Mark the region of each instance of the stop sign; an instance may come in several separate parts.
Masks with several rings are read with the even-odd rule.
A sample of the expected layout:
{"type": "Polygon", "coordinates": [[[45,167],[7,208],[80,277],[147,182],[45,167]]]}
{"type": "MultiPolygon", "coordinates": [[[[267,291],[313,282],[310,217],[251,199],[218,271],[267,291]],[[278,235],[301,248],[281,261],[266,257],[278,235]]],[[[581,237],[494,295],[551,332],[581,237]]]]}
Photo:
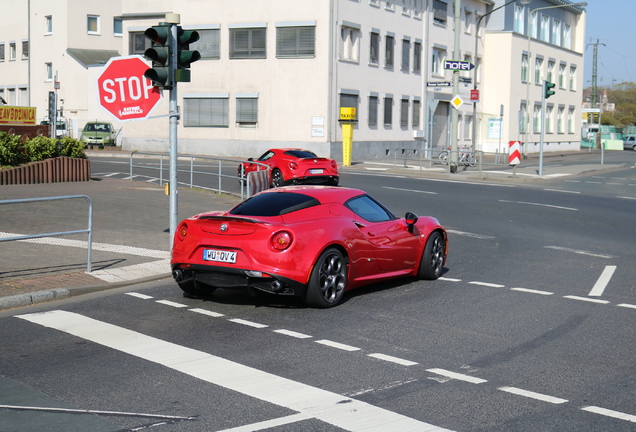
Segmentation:
{"type": "Polygon", "coordinates": [[[97,80],[99,104],[119,121],[143,120],[147,118],[163,97],[159,88],[152,85],[151,81],[144,77],[144,72],[150,67],[141,56],[128,56],[126,57],[114,57],[109,60],[97,80]]]}

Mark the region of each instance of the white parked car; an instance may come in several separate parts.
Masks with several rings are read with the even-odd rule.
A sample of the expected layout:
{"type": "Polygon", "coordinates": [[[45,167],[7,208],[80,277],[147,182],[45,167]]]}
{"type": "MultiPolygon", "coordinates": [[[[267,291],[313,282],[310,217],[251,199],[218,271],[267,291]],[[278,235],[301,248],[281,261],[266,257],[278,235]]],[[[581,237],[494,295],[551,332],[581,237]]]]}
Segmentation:
{"type": "Polygon", "coordinates": [[[629,136],[624,138],[624,150],[631,149],[635,151],[636,151],[636,136],[629,136]]]}

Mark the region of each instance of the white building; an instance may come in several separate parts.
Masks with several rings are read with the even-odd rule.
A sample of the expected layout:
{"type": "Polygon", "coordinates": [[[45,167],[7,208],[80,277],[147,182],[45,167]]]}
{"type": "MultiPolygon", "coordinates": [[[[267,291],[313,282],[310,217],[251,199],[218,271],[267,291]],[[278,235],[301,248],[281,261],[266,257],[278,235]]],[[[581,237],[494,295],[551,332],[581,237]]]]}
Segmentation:
{"type": "MultiPolygon", "coordinates": [[[[475,119],[470,97],[475,71],[461,73],[458,95],[466,102],[459,107],[458,144],[471,146],[473,125],[477,125],[477,148],[492,152],[496,147],[489,134],[487,121],[505,107],[501,141],[517,140],[534,142],[538,134],[520,135],[518,116],[524,101],[533,108],[540,97],[535,84],[521,81],[521,61],[528,40],[525,31],[518,28],[516,3],[508,4],[482,21],[480,35],[476,35],[476,21],[504,3],[492,0],[461,0],[460,53],[454,53],[454,0],[317,0],[223,1],[165,0],[161,1],[123,0],[100,2],[93,0],[0,0],[4,12],[0,17],[0,95],[12,105],[36,106],[39,119],[47,115],[48,93],[53,90],[56,71],[61,85],[57,93],[65,115],[80,129],[87,120],[110,120],[109,115],[98,106],[96,80],[111,56],[142,54],[151,42],[142,35],[145,29],[159,23],[169,11],[180,14],[181,27],[198,30],[202,40],[190,46],[201,51],[202,59],[192,65],[192,82],[178,84],[177,100],[181,114],[178,130],[180,153],[244,157],[257,156],[269,147],[301,146],[341,160],[342,151],[339,107],[356,106],[359,117],[354,134],[353,160],[391,157],[397,151],[424,147],[422,137],[435,148],[450,144],[451,87],[439,86],[452,80],[451,72],[444,70],[444,59],[474,62],[481,96],[475,119]]],[[[558,92],[550,100],[555,123],[574,105],[573,131],[579,128],[581,89],[578,85],[583,68],[582,51],[585,14],[571,6],[544,11],[552,20],[561,19],[561,43],[530,38],[547,63],[555,59],[555,75],[565,63],[567,100],[558,92]],[[564,43],[569,33],[569,48],[564,43]]],[[[168,151],[168,91],[150,120],[115,124],[123,129],[119,142],[125,150],[168,151]]],[[[578,146],[579,136],[568,131],[563,132],[555,125],[551,137],[578,146]]],[[[564,0],[535,0],[523,9],[562,5],[564,0]]]]}

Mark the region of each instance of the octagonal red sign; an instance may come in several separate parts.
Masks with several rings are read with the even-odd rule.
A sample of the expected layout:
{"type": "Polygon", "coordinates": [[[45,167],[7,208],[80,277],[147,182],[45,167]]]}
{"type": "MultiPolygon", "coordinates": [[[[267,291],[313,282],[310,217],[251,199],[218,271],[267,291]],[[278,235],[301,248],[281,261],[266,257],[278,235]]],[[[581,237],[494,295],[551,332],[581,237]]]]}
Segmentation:
{"type": "Polygon", "coordinates": [[[159,88],[152,85],[151,81],[144,77],[144,72],[151,66],[140,56],[127,56],[125,57],[114,57],[109,60],[97,80],[99,104],[119,121],[143,120],[147,118],[162,99],[162,94],[159,88]]]}

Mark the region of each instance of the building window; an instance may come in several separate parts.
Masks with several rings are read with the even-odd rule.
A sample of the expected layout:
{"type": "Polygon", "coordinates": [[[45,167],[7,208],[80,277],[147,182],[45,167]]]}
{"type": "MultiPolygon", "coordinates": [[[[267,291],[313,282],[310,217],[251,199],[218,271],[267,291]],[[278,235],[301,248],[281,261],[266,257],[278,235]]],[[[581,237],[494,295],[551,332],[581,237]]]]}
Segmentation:
{"type": "Polygon", "coordinates": [[[340,106],[341,108],[345,107],[356,108],[356,112],[357,111],[359,103],[358,102],[359,96],[358,98],[358,93],[340,93],[340,106]]]}
{"type": "Polygon", "coordinates": [[[528,55],[526,54],[522,54],[521,71],[521,81],[524,82],[528,82],[528,60],[528,55]]]}
{"type": "Polygon", "coordinates": [[[5,61],[5,45],[4,43],[0,43],[0,61],[5,61]]]}
{"type": "Polygon", "coordinates": [[[348,61],[357,62],[359,61],[359,52],[360,30],[357,28],[346,26],[342,26],[341,29],[340,54],[340,59],[348,61]]]}
{"type": "Polygon", "coordinates": [[[258,121],[258,95],[237,95],[236,102],[236,121],[239,126],[244,127],[255,127],[258,121]]]}
{"type": "Polygon", "coordinates": [[[464,140],[469,141],[473,140],[472,139],[472,125],[473,117],[469,115],[465,115],[464,118],[464,140]]]}
{"type": "Polygon", "coordinates": [[[388,35],[386,36],[385,37],[385,67],[392,68],[394,65],[394,38],[392,35],[388,35]]]}
{"type": "Polygon", "coordinates": [[[412,110],[412,126],[414,129],[419,127],[420,125],[421,102],[421,101],[417,99],[415,99],[414,101],[413,99],[412,110]]]}
{"type": "Polygon", "coordinates": [[[519,133],[527,133],[526,127],[527,125],[527,106],[525,103],[521,103],[520,107],[519,118],[519,133]]]}
{"type": "Polygon", "coordinates": [[[23,40],[22,43],[22,59],[28,59],[29,57],[29,41],[27,40],[23,40]]]}
{"type": "Polygon", "coordinates": [[[400,126],[404,128],[408,128],[409,108],[409,99],[406,99],[402,98],[400,104],[400,126]]]}
{"type": "Polygon", "coordinates": [[[541,105],[536,105],[534,106],[533,119],[533,132],[538,134],[541,130],[541,105]]]}
{"type": "Polygon", "coordinates": [[[185,116],[184,123],[184,127],[229,127],[229,95],[219,95],[212,97],[191,97],[183,96],[185,116]]]}
{"type": "Polygon", "coordinates": [[[555,70],[554,72],[555,66],[555,62],[553,61],[548,61],[547,79],[546,77],[546,79],[548,82],[555,83],[555,70]]]}
{"type": "Polygon", "coordinates": [[[87,15],[87,33],[90,34],[95,35],[99,35],[100,33],[100,23],[99,16],[95,15],[87,15]]]}
{"type": "Polygon", "coordinates": [[[565,89],[566,83],[566,79],[565,75],[566,65],[564,64],[560,64],[559,67],[558,80],[559,88],[564,89],[565,89]]]}
{"type": "Polygon", "coordinates": [[[564,130],[565,122],[564,116],[565,112],[565,108],[563,107],[558,107],[557,114],[557,133],[561,134],[565,132],[564,130]]]}
{"type": "Polygon", "coordinates": [[[529,29],[531,33],[531,37],[537,39],[538,37],[539,24],[538,23],[539,16],[537,11],[536,11],[532,13],[531,20],[531,28],[529,29]]]}
{"type": "Polygon", "coordinates": [[[145,50],[152,47],[152,43],[149,39],[144,36],[144,32],[130,32],[129,47],[129,51],[130,55],[144,55],[145,50]]]}
{"type": "Polygon", "coordinates": [[[259,27],[257,28],[230,28],[229,31],[230,38],[229,51],[229,59],[253,59],[255,58],[262,59],[266,58],[266,27],[259,27]]]}
{"type": "Polygon", "coordinates": [[[444,61],[445,51],[441,49],[435,48],[432,51],[431,73],[438,76],[443,74],[442,63],[444,61]]]}
{"type": "MultiPolygon", "coordinates": [[[[462,78],[467,78],[465,79],[470,80],[471,79],[472,71],[461,71],[460,74],[462,78]]],[[[465,62],[472,63],[472,57],[471,55],[465,54],[463,60],[465,62]]]]}
{"type": "Polygon", "coordinates": [[[464,27],[464,31],[467,35],[472,33],[473,19],[473,12],[467,9],[464,9],[464,21],[463,19],[464,27]]]}
{"type": "Polygon", "coordinates": [[[277,27],[277,33],[276,52],[277,58],[300,58],[314,57],[315,53],[315,26],[291,26],[289,27],[277,27]]]}
{"type": "Polygon", "coordinates": [[[554,124],[553,119],[554,111],[553,106],[547,106],[546,108],[545,121],[546,121],[545,130],[547,133],[553,133],[554,131],[553,122],[554,124]]]}
{"type": "Polygon", "coordinates": [[[563,38],[563,48],[570,49],[571,49],[571,28],[568,24],[564,25],[563,38]]]}
{"type": "Polygon", "coordinates": [[[48,15],[50,16],[45,16],[45,35],[49,35],[52,34],[52,16],[48,15]]]}
{"type": "Polygon", "coordinates": [[[113,17],[113,32],[114,36],[122,36],[123,34],[123,23],[122,18],[117,17],[113,17]]]}
{"type": "Polygon", "coordinates": [[[423,0],[413,0],[413,17],[417,19],[421,19],[422,4],[423,0]]]}
{"type": "Polygon", "coordinates": [[[372,32],[370,35],[370,57],[369,62],[375,65],[379,64],[379,55],[380,35],[376,32],[372,32]]]}
{"type": "Polygon", "coordinates": [[[568,110],[568,133],[574,133],[574,108],[570,107],[568,110]]]}
{"type": "Polygon", "coordinates": [[[377,126],[378,118],[378,97],[376,96],[369,96],[369,104],[368,121],[368,126],[373,127],[377,126]]]}
{"type": "Polygon", "coordinates": [[[577,70],[575,66],[571,66],[570,68],[569,83],[569,90],[574,91],[576,90],[576,72],[577,70]]]}
{"type": "Polygon", "coordinates": [[[384,101],[384,116],[383,120],[384,126],[391,126],[392,124],[392,114],[393,100],[392,96],[385,96],[384,101]]]}
{"type": "Polygon", "coordinates": [[[53,70],[52,63],[45,63],[45,81],[48,82],[52,81],[53,79],[53,70]]]}
{"type": "Polygon", "coordinates": [[[10,42],[9,60],[16,60],[17,53],[16,48],[16,43],[14,42],[10,42]]]}
{"type": "Polygon", "coordinates": [[[516,33],[525,34],[525,10],[522,5],[516,4],[514,11],[514,30],[516,33]]]}
{"type": "Polygon", "coordinates": [[[421,71],[421,64],[422,46],[421,42],[416,42],[414,43],[413,54],[413,72],[416,73],[420,73],[421,71]]]}
{"type": "Polygon", "coordinates": [[[560,46],[561,44],[561,22],[557,20],[553,20],[552,31],[552,43],[555,45],[560,46]]]}
{"type": "Polygon", "coordinates": [[[545,42],[549,42],[549,35],[550,31],[549,24],[549,17],[545,15],[541,15],[540,39],[545,42]]]}
{"type": "Polygon", "coordinates": [[[402,14],[410,16],[410,12],[408,7],[407,4],[407,0],[401,0],[402,2],[402,14]]]}
{"type": "Polygon", "coordinates": [[[444,1],[438,0],[434,0],[433,5],[433,21],[438,24],[442,24],[445,25],[447,20],[447,10],[448,4],[444,1]]]}
{"type": "Polygon", "coordinates": [[[543,58],[536,58],[535,61],[535,84],[540,84],[542,83],[543,75],[543,58]]]}
{"type": "Polygon", "coordinates": [[[220,28],[214,29],[203,29],[197,30],[200,37],[198,41],[190,44],[190,49],[199,51],[202,59],[220,59],[220,28]]]}
{"type": "Polygon", "coordinates": [[[407,72],[409,71],[410,65],[410,40],[406,39],[402,39],[402,59],[401,70],[407,72]]]}

